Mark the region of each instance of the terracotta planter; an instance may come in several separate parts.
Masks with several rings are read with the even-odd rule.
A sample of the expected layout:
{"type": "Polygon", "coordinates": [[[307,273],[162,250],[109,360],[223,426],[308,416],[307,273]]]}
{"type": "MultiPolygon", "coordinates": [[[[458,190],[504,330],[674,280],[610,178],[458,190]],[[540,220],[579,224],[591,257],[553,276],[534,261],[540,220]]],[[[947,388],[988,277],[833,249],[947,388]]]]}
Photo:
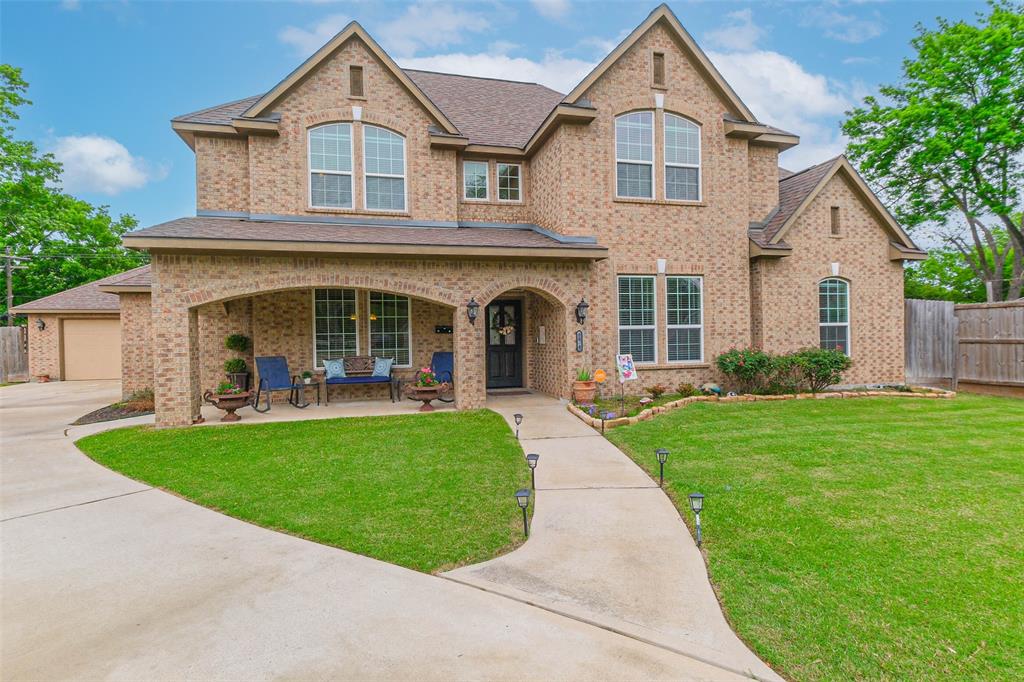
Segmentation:
{"type": "Polygon", "coordinates": [[[50,377],[47,373],[43,375],[37,375],[36,379],[38,383],[46,383],[50,381],[50,377]]]}
{"type": "Polygon", "coordinates": [[[425,386],[409,385],[406,389],[407,394],[410,399],[422,401],[423,405],[419,409],[420,412],[431,412],[436,410],[429,402],[438,399],[441,394],[447,391],[449,387],[447,383],[441,383],[431,386],[425,386]]]}
{"type": "Polygon", "coordinates": [[[594,380],[588,381],[577,381],[573,381],[573,396],[576,403],[592,403],[595,397],[597,388],[597,384],[594,380]]]}
{"type": "Polygon", "coordinates": [[[242,393],[236,394],[220,395],[207,391],[204,395],[205,401],[226,412],[220,421],[225,422],[235,422],[241,420],[241,416],[235,414],[236,410],[251,404],[252,393],[247,391],[242,393]]]}

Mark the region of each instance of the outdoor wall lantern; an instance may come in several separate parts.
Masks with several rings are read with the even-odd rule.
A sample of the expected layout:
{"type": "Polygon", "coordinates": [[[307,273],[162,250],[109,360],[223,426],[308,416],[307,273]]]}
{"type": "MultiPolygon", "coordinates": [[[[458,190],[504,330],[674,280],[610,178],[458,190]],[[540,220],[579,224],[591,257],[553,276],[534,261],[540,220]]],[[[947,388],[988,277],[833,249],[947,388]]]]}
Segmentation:
{"type": "Polygon", "coordinates": [[[475,298],[471,297],[470,301],[466,304],[467,311],[467,315],[470,322],[475,325],[475,322],[478,316],[480,304],[475,301],[475,298]]]}
{"type": "Polygon", "coordinates": [[[516,435],[517,441],[519,438],[519,428],[523,421],[523,415],[519,413],[513,414],[513,416],[516,427],[516,435]]]}
{"type": "Polygon", "coordinates": [[[657,459],[659,463],[659,487],[663,487],[664,473],[664,467],[669,455],[669,451],[664,448],[657,448],[656,453],[657,459]]]}
{"type": "Polygon", "coordinates": [[[691,508],[695,515],[696,525],[696,542],[698,547],[700,547],[702,542],[702,537],[700,515],[703,507],[704,495],[699,493],[693,493],[688,496],[691,508]]]}
{"type": "Polygon", "coordinates": [[[46,324],[44,320],[40,318],[37,318],[36,322],[37,330],[42,331],[46,328],[46,324]]]}
{"type": "Polygon", "coordinates": [[[524,537],[529,537],[529,531],[527,511],[531,492],[527,489],[520,489],[516,491],[515,496],[519,507],[522,509],[523,519],[524,537]]]}
{"type": "Polygon", "coordinates": [[[583,325],[586,319],[589,305],[585,300],[586,299],[581,297],[581,301],[576,305],[575,314],[578,324],[583,325]]]}
{"type": "Polygon", "coordinates": [[[531,486],[534,490],[536,489],[535,480],[535,470],[537,466],[539,458],[539,454],[527,454],[526,457],[527,463],[531,471],[531,486]]]}

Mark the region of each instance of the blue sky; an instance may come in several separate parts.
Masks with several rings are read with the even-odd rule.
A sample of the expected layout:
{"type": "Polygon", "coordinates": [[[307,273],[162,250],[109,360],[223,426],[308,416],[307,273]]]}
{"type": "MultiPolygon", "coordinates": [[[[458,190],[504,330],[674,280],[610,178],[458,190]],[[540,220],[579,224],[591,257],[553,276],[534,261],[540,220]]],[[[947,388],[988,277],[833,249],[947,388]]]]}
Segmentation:
{"type": "MultiPolygon", "coordinates": [[[[0,19],[0,59],[23,68],[34,105],[23,111],[17,132],[56,154],[65,164],[65,189],[94,203],[110,205],[112,212],[136,214],[142,227],[194,213],[194,157],[169,126],[169,118],[211,105],[265,92],[351,19],[358,19],[402,66],[540,82],[565,92],[658,4],[654,2],[585,2],[580,0],[383,2],[311,0],[291,2],[145,2],[117,1],[4,2],[0,19]]],[[[832,156],[844,148],[837,126],[845,110],[880,84],[895,81],[918,21],[933,27],[935,16],[970,19],[986,7],[980,2],[900,2],[835,0],[828,2],[671,2],[672,8],[759,119],[802,135],[802,145],[782,155],[782,164],[795,170],[832,156]]]]}

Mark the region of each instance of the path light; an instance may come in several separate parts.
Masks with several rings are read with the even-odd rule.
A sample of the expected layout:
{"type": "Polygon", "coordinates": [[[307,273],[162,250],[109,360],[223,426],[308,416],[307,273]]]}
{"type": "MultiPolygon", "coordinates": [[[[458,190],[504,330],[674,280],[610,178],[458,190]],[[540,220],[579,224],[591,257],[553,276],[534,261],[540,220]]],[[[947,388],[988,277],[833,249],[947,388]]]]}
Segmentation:
{"type": "Polygon", "coordinates": [[[539,454],[527,454],[526,459],[529,467],[531,471],[531,486],[534,490],[536,489],[535,480],[535,470],[537,466],[539,458],[539,454]]]}
{"type": "Polygon", "coordinates": [[[470,322],[475,325],[475,322],[477,318],[480,306],[481,305],[474,300],[476,299],[471,297],[470,301],[466,305],[467,311],[467,315],[470,322]]]}
{"type": "Polygon", "coordinates": [[[516,435],[517,441],[519,438],[519,428],[523,421],[523,414],[517,413],[513,415],[516,427],[516,435]]]}
{"type": "Polygon", "coordinates": [[[669,451],[664,448],[657,448],[656,453],[657,459],[659,463],[660,472],[659,473],[659,487],[663,487],[664,473],[664,467],[669,455],[669,451]]]}
{"type": "Polygon", "coordinates": [[[589,306],[585,299],[581,297],[581,301],[577,305],[575,311],[576,320],[582,326],[585,322],[589,306]]]}
{"type": "Polygon", "coordinates": [[[531,491],[527,489],[518,489],[515,494],[516,499],[519,506],[522,510],[523,516],[524,537],[529,537],[529,531],[527,511],[531,491]]]}
{"type": "Polygon", "coordinates": [[[700,547],[702,542],[701,524],[700,515],[703,507],[704,495],[699,493],[693,493],[688,496],[691,508],[695,515],[696,523],[696,542],[698,547],[700,547]]]}

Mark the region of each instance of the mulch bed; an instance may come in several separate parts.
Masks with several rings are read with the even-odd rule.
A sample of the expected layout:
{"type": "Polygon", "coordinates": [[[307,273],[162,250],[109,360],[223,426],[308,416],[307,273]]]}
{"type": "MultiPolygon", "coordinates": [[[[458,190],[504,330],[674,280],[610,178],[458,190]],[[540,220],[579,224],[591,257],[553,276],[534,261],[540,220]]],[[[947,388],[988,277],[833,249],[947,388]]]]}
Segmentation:
{"type": "Polygon", "coordinates": [[[153,414],[154,412],[152,408],[146,409],[139,409],[124,403],[116,403],[100,408],[81,417],[71,424],[73,425],[81,425],[109,421],[153,414]]]}

